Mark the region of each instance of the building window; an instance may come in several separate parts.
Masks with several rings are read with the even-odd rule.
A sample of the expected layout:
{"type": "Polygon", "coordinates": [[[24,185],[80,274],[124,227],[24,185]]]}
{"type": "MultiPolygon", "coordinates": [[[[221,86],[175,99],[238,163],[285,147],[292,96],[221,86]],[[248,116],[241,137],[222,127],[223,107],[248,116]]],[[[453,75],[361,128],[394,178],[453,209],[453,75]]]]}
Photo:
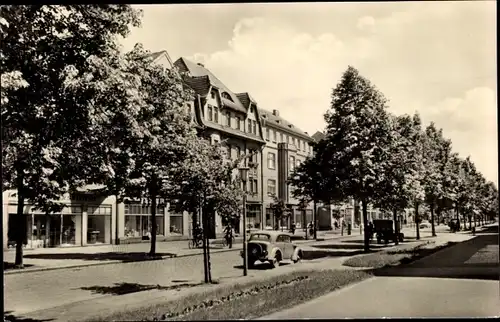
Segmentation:
{"type": "Polygon", "coordinates": [[[295,139],[295,138],[292,138],[292,143],[295,147],[295,142],[296,144],[295,139]]]}
{"type": "Polygon", "coordinates": [[[252,179],[254,180],[250,180],[251,188],[251,193],[256,194],[258,193],[258,180],[256,179],[252,179]]]}
{"type": "Polygon", "coordinates": [[[231,113],[228,111],[226,114],[226,125],[229,127],[231,127],[231,113]]]}
{"type": "MultiPolygon", "coordinates": [[[[151,213],[151,206],[136,203],[134,204],[125,204],[125,237],[151,237],[152,226],[151,213]]],[[[158,206],[156,210],[155,222],[156,222],[156,235],[164,235],[164,208],[158,206]]]]}
{"type": "Polygon", "coordinates": [[[268,153],[268,159],[267,157],[268,164],[268,169],[275,169],[276,163],[276,157],[275,153],[269,152],[268,153]]]}
{"type": "Polygon", "coordinates": [[[276,194],[276,180],[270,179],[268,179],[267,184],[267,194],[268,196],[272,196],[276,194]]]}
{"type": "Polygon", "coordinates": [[[217,123],[218,123],[218,115],[219,117],[218,112],[218,108],[216,107],[214,107],[214,122],[217,123]]]}
{"type": "Polygon", "coordinates": [[[257,135],[257,130],[256,123],[257,125],[256,121],[252,121],[253,126],[253,130],[252,133],[256,135],[257,135]]]}
{"type": "Polygon", "coordinates": [[[296,160],[296,167],[299,167],[301,163],[301,161],[300,160],[296,160]]]}
{"type": "Polygon", "coordinates": [[[274,142],[276,142],[276,131],[274,130],[272,130],[273,137],[272,140],[274,142]]]}
{"type": "Polygon", "coordinates": [[[287,135],[285,136],[286,138],[286,143],[289,144],[291,143],[290,140],[291,142],[290,138],[291,137],[287,135]]]}
{"type": "Polygon", "coordinates": [[[252,132],[252,120],[248,119],[248,125],[247,132],[250,133],[252,132]]]}
{"type": "Polygon", "coordinates": [[[271,208],[266,208],[266,216],[265,220],[266,228],[268,227],[272,227],[272,224],[273,212],[271,208]]]}
{"type": "Polygon", "coordinates": [[[111,244],[111,207],[95,206],[88,206],[87,211],[87,244],[111,244]]]}
{"type": "Polygon", "coordinates": [[[236,146],[236,155],[238,159],[241,155],[241,148],[238,146],[236,146]]]}
{"type": "Polygon", "coordinates": [[[280,143],[284,143],[285,142],[284,139],[284,134],[282,133],[280,133],[280,143]]]}
{"type": "Polygon", "coordinates": [[[301,142],[299,138],[297,141],[298,146],[298,150],[302,149],[301,148],[301,142]]]}
{"type": "Polygon", "coordinates": [[[306,142],[304,142],[303,147],[303,151],[306,152],[308,143],[306,142]]]}
{"type": "Polygon", "coordinates": [[[270,129],[268,128],[266,128],[266,140],[269,141],[270,139],[270,129]]]}
{"type": "Polygon", "coordinates": [[[231,150],[231,145],[227,145],[227,155],[228,159],[232,160],[230,159],[232,159],[231,150]]]}
{"type": "Polygon", "coordinates": [[[207,109],[207,115],[208,113],[207,117],[208,121],[213,121],[213,111],[212,106],[209,105],[207,109]]]}
{"type": "Polygon", "coordinates": [[[295,157],[293,156],[291,156],[289,160],[289,170],[290,172],[294,170],[295,166],[295,157]]]}
{"type": "Polygon", "coordinates": [[[236,126],[238,130],[241,130],[241,119],[238,115],[238,117],[236,117],[236,122],[237,122],[236,126]]]}

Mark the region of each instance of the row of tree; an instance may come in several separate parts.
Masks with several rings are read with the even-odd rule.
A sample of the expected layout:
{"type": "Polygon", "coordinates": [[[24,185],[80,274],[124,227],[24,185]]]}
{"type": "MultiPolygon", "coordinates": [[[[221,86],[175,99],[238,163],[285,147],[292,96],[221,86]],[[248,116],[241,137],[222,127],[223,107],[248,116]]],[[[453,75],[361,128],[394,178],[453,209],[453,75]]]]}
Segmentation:
{"type": "MultiPolygon", "coordinates": [[[[462,214],[464,219],[483,219],[496,216],[499,212],[498,190],[494,183],[488,182],[476,168],[470,157],[463,159],[452,151],[452,142],[443,136],[443,131],[433,123],[424,128],[419,114],[395,116],[387,111],[387,101],[382,93],[354,68],[349,66],[338,85],[332,91],[331,108],[324,114],[327,125],[324,139],[314,145],[315,154],[294,170],[289,183],[296,187],[294,191],[295,197],[305,201],[340,203],[352,198],[360,202],[362,207],[363,223],[365,230],[365,250],[369,251],[369,243],[367,231],[367,209],[369,204],[384,211],[392,213],[396,222],[398,213],[410,208],[415,209],[415,222],[420,223],[419,208],[426,205],[430,212],[432,229],[432,235],[435,236],[435,218],[450,210],[454,210],[458,220],[462,214]]],[[[420,238],[419,225],[417,224],[417,238],[420,238]]]]}
{"type": "MultiPolygon", "coordinates": [[[[118,203],[126,198],[149,198],[152,208],[152,222],[155,223],[156,200],[160,197],[175,201],[176,207],[194,214],[203,213],[212,214],[216,211],[223,216],[234,216],[239,213],[241,194],[240,185],[232,172],[246,155],[235,161],[228,160],[220,144],[214,145],[200,134],[193,121],[189,103],[194,100],[194,92],[184,84],[183,76],[176,69],[167,69],[153,62],[150,53],[137,44],[129,53],[121,53],[118,40],[128,35],[130,26],[140,26],[141,13],[128,5],[18,5],[0,7],[1,65],[2,141],[2,192],[14,188],[17,192],[18,206],[16,220],[16,265],[23,266],[23,243],[26,238],[26,219],[23,212],[26,201],[49,215],[62,210],[61,196],[68,195],[85,185],[95,183],[101,185],[100,194],[116,196],[118,203]]],[[[152,224],[150,256],[155,256],[156,225],[152,224]]]]}

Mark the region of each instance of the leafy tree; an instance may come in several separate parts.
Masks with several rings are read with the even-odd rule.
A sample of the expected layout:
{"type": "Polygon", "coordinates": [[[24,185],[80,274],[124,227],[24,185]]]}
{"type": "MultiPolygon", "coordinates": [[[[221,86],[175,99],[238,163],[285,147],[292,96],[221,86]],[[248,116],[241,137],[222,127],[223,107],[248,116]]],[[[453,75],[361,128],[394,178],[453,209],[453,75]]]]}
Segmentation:
{"type": "Polygon", "coordinates": [[[369,251],[369,242],[367,228],[367,208],[369,203],[373,201],[380,186],[381,177],[383,173],[384,165],[388,158],[389,123],[386,108],[386,99],[366,78],[362,77],[356,69],[349,66],[337,87],[333,90],[331,108],[324,117],[327,123],[326,138],[327,146],[323,155],[324,164],[332,164],[330,168],[342,182],[343,197],[351,197],[362,202],[363,222],[365,230],[365,251],[369,251]]]}
{"type": "Polygon", "coordinates": [[[171,174],[182,184],[169,187],[168,194],[172,196],[177,196],[179,209],[189,211],[193,214],[193,222],[195,222],[196,214],[201,211],[204,234],[203,241],[205,282],[212,282],[209,247],[208,223],[219,211],[226,221],[239,215],[239,205],[242,193],[234,172],[243,159],[249,157],[245,155],[235,160],[226,159],[226,153],[223,148],[223,144],[211,144],[209,140],[202,137],[189,141],[189,154],[171,174]]]}
{"type": "Polygon", "coordinates": [[[274,194],[272,197],[273,200],[271,204],[270,203],[270,208],[272,212],[275,219],[275,224],[279,223],[279,227],[278,228],[283,226],[283,220],[285,220],[290,214],[285,201],[274,194]]]}
{"type": "Polygon", "coordinates": [[[437,204],[439,200],[447,197],[447,191],[445,191],[443,183],[444,183],[446,174],[445,171],[451,152],[451,141],[444,138],[443,136],[442,129],[437,130],[434,123],[432,123],[425,129],[424,152],[424,163],[425,173],[423,183],[425,190],[425,200],[430,209],[431,217],[431,222],[432,236],[436,236],[435,229],[435,222],[434,217],[437,204]]]}
{"type": "Polygon", "coordinates": [[[314,233],[314,238],[317,239],[317,229],[316,225],[317,219],[317,203],[322,202],[330,203],[332,202],[344,201],[339,181],[336,174],[333,170],[337,169],[328,164],[322,164],[324,159],[323,155],[327,150],[327,142],[323,140],[315,144],[313,143],[314,150],[317,151],[313,156],[310,156],[295,169],[288,179],[288,183],[293,187],[292,196],[307,205],[311,200],[313,203],[314,233]]]}
{"type": "MultiPolygon", "coordinates": [[[[421,156],[419,149],[419,145],[415,143],[415,139],[418,135],[419,128],[415,126],[413,117],[407,115],[391,117],[392,130],[388,148],[388,158],[387,162],[383,163],[386,168],[383,169],[384,173],[382,176],[383,180],[380,184],[380,189],[374,203],[375,206],[381,209],[392,213],[395,227],[395,233],[398,235],[397,214],[412,205],[416,196],[422,193],[420,184],[421,170],[420,166],[421,160],[421,156]]],[[[397,238],[395,243],[398,244],[397,238]]]]}
{"type": "Polygon", "coordinates": [[[2,45],[0,53],[2,69],[2,81],[9,80],[2,88],[2,152],[4,156],[2,163],[3,171],[2,189],[16,189],[18,201],[17,219],[21,220],[16,230],[16,266],[22,266],[22,244],[26,234],[26,220],[22,219],[25,200],[49,214],[60,210],[65,206],[58,201],[60,197],[85,181],[87,163],[81,161],[80,156],[88,152],[80,148],[81,139],[88,135],[89,113],[88,97],[81,94],[75,95],[78,91],[68,92],[66,84],[72,77],[86,72],[92,59],[112,55],[117,45],[115,36],[127,36],[130,25],[139,26],[139,12],[127,5],[5,5],[0,7],[2,45]]]}

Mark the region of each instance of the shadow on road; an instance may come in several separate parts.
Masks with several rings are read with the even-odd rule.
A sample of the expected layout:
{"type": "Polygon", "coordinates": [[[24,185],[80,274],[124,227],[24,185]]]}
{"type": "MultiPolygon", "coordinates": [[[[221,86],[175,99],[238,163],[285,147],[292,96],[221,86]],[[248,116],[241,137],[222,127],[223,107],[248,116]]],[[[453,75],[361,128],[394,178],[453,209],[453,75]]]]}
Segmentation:
{"type": "MultiPolygon", "coordinates": [[[[257,262],[253,267],[248,267],[249,270],[267,270],[272,269],[272,266],[268,263],[261,263],[257,262]]],[[[280,267],[290,265],[290,263],[282,262],[278,264],[280,267]]],[[[232,267],[239,269],[243,269],[243,265],[237,265],[232,267]]]]}
{"type": "Polygon", "coordinates": [[[154,285],[145,285],[134,283],[128,283],[125,282],[121,283],[116,283],[112,286],[96,286],[84,287],[78,288],[82,290],[87,290],[92,292],[92,294],[117,295],[122,295],[152,290],[177,290],[182,288],[186,288],[198,286],[203,283],[198,283],[194,284],[186,283],[168,286],[154,285]]]}
{"type": "Polygon", "coordinates": [[[147,253],[141,252],[121,253],[123,252],[108,252],[104,253],[96,253],[92,254],[86,253],[64,253],[42,254],[34,254],[24,255],[24,258],[33,259],[58,260],[78,260],[99,261],[103,261],[118,260],[124,262],[146,261],[153,260],[157,260],[161,259],[165,257],[174,257],[177,255],[174,253],[159,253],[152,257],[147,253]]]}
{"type": "MultiPolygon", "coordinates": [[[[3,265],[4,272],[6,270],[9,270],[16,269],[14,263],[10,262],[5,262],[4,260],[3,265]]],[[[26,268],[34,266],[35,265],[29,264],[23,264],[24,268],[26,268]]]]}
{"type": "MultiPolygon", "coordinates": [[[[346,250],[343,251],[339,250],[335,251],[319,250],[303,250],[303,254],[302,259],[305,260],[312,260],[321,258],[332,257],[342,257],[353,256],[363,254],[367,254],[367,252],[365,252],[361,249],[359,250],[350,251],[346,250]]],[[[369,253],[373,252],[377,251],[371,249],[369,253]]]]}
{"type": "Polygon", "coordinates": [[[4,312],[4,321],[9,322],[39,322],[52,321],[55,319],[37,319],[27,318],[17,317],[11,313],[14,313],[11,311],[6,311],[8,312],[4,312]]]}
{"type": "MultiPolygon", "coordinates": [[[[360,250],[364,249],[364,246],[362,242],[354,243],[353,244],[351,240],[351,243],[341,244],[333,244],[317,245],[313,245],[311,246],[315,248],[326,249],[353,249],[360,250]]],[[[370,244],[370,248],[374,249],[378,249],[385,248],[389,246],[393,246],[390,244],[386,245],[382,244],[370,244]]]]}
{"type": "Polygon", "coordinates": [[[406,258],[402,261],[402,265],[394,267],[386,267],[372,271],[375,276],[423,277],[438,278],[474,279],[489,280],[500,280],[500,274],[498,236],[498,227],[490,227],[480,232],[476,233],[476,238],[460,243],[455,243],[451,246],[435,252],[427,249],[422,249],[416,250],[416,259],[410,260],[406,258]]]}

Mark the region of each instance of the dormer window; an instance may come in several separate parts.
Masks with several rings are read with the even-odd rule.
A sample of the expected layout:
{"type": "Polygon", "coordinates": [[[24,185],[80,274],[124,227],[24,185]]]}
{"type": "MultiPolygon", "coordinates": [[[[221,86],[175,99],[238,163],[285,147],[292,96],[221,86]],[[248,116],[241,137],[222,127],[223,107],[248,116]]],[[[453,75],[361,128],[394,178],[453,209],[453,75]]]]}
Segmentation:
{"type": "Polygon", "coordinates": [[[280,124],[280,120],[276,120],[276,123],[279,124],[280,124]]]}
{"type": "Polygon", "coordinates": [[[230,95],[226,92],[224,92],[221,94],[222,98],[226,99],[230,101],[232,101],[232,99],[230,95]]]}
{"type": "Polygon", "coordinates": [[[216,99],[216,92],[217,91],[213,90],[211,92],[211,97],[212,99],[216,99]]]}
{"type": "Polygon", "coordinates": [[[293,128],[293,125],[291,124],[287,125],[290,127],[288,128],[293,128]]]}

